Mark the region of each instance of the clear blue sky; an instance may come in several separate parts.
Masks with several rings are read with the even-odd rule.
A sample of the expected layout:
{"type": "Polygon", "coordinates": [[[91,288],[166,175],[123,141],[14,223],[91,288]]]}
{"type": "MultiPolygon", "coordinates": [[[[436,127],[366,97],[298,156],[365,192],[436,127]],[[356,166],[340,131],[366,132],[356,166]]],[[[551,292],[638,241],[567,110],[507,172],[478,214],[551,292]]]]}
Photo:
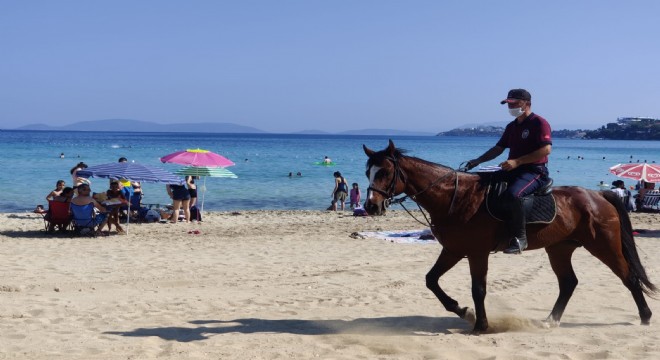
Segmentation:
{"type": "Polygon", "coordinates": [[[594,129],[621,116],[660,116],[660,1],[413,1],[361,0],[165,1],[7,1],[0,1],[0,127],[9,128],[35,123],[61,125],[82,121],[115,118],[136,119],[161,123],[190,122],[230,122],[274,132],[292,132],[308,129],[331,131],[372,128],[438,132],[464,124],[512,120],[499,102],[510,88],[525,87],[533,94],[533,110],[548,119],[554,129],[594,129]]]}

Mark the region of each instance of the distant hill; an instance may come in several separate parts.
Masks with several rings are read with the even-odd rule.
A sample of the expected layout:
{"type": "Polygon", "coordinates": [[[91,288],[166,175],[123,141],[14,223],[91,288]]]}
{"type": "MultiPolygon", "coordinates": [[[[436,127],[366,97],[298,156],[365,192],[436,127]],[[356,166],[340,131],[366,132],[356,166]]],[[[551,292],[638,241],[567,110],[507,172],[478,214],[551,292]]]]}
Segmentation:
{"type": "Polygon", "coordinates": [[[394,136],[432,136],[436,134],[428,132],[407,131],[403,130],[387,129],[362,129],[360,130],[352,130],[340,132],[336,134],[347,135],[371,135],[394,136]]]}
{"type": "Polygon", "coordinates": [[[43,124],[38,124],[28,125],[16,128],[16,130],[68,131],[110,131],[133,132],[197,132],[220,133],[267,133],[264,131],[256,128],[229,123],[193,123],[161,124],[139,120],[121,119],[103,119],[105,120],[86,121],[60,126],[54,126],[43,124]]]}
{"type": "MultiPolygon", "coordinates": [[[[138,120],[126,119],[106,119],[102,120],[88,121],[79,122],[67,125],[55,126],[44,124],[33,124],[19,127],[14,130],[60,131],[109,131],[132,132],[158,132],[233,133],[269,133],[253,127],[239,125],[232,123],[190,123],[162,124],[138,120]]],[[[379,135],[390,136],[394,135],[403,136],[432,136],[436,134],[432,133],[389,129],[362,129],[333,133],[317,130],[305,130],[292,133],[307,135],[379,135]]]]}

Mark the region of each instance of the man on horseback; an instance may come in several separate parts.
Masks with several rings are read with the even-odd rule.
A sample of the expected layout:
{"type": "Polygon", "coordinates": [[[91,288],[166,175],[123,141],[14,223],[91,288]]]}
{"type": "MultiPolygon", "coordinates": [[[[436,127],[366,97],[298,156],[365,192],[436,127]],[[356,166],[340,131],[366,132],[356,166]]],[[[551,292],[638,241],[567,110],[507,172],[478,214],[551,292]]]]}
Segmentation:
{"type": "Polygon", "coordinates": [[[547,162],[552,146],[550,126],[546,120],[540,116],[531,112],[531,95],[526,89],[513,89],[508,92],[507,98],[501,101],[501,104],[508,104],[509,113],[516,119],[508,124],[501,138],[494,146],[479,157],[468,161],[466,167],[469,170],[486,161],[491,160],[502,154],[505,148],[509,148],[509,154],[508,159],[500,164],[501,170],[494,174],[496,178],[507,182],[507,188],[502,197],[509,211],[510,216],[505,221],[509,229],[511,237],[509,245],[503,252],[509,254],[520,254],[527,246],[525,223],[525,217],[522,199],[546,184],[548,177],[547,162]]]}

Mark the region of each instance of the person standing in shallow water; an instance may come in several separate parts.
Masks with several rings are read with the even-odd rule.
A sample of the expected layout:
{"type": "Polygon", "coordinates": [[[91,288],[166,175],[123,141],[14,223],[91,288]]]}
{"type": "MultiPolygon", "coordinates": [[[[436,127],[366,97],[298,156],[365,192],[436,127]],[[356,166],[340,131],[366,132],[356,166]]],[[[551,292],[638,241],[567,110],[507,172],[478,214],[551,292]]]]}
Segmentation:
{"type": "Polygon", "coordinates": [[[501,170],[494,174],[495,178],[507,182],[508,186],[502,197],[508,210],[509,218],[505,220],[511,236],[508,247],[503,252],[509,254],[520,254],[527,246],[525,219],[522,198],[531,194],[549,181],[547,165],[548,159],[552,149],[551,130],[549,123],[543,118],[531,111],[531,95],[526,89],[511,89],[501,104],[508,104],[508,113],[516,118],[508,124],[502,136],[496,145],[477,158],[468,161],[466,166],[469,170],[486,161],[491,160],[502,154],[505,148],[509,148],[508,159],[500,164],[501,170]]]}
{"type": "Polygon", "coordinates": [[[348,185],[346,180],[338,170],[333,174],[335,178],[335,186],[332,195],[333,200],[332,201],[331,210],[336,212],[338,201],[340,204],[340,209],[343,210],[345,209],[345,201],[348,194],[348,185]]]}

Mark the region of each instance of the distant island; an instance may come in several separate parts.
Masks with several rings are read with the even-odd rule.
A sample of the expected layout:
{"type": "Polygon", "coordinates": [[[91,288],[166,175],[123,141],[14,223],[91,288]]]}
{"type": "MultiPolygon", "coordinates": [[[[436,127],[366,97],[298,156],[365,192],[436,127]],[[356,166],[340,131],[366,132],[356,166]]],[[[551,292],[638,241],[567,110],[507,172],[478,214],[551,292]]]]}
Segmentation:
{"type": "MultiPolygon", "coordinates": [[[[637,117],[622,117],[617,119],[617,123],[609,123],[596,130],[553,130],[551,135],[555,138],[599,139],[624,140],[660,140],[660,119],[637,117]]],[[[480,125],[471,127],[463,127],[444,132],[438,133],[437,136],[497,137],[501,136],[504,131],[505,125],[480,125]]]]}
{"type": "MultiPolygon", "coordinates": [[[[242,134],[268,134],[269,132],[252,127],[240,125],[232,123],[215,123],[211,122],[201,123],[185,123],[165,124],[129,119],[105,119],[101,120],[77,122],[72,124],[57,126],[42,124],[35,124],[18,127],[12,130],[45,131],[92,131],[115,132],[160,132],[169,133],[173,132],[186,133],[213,133],[242,134]]],[[[389,129],[361,129],[332,133],[316,130],[308,130],[297,132],[294,134],[315,135],[372,135],[395,136],[432,136],[436,134],[429,132],[423,132],[389,129]]]]}
{"type": "MultiPolygon", "coordinates": [[[[11,130],[45,131],[95,131],[116,132],[211,133],[244,134],[269,134],[269,132],[252,127],[229,123],[199,122],[167,124],[127,119],[103,119],[105,120],[86,121],[60,126],[55,126],[43,124],[35,124],[18,127],[11,130]]],[[[619,117],[616,122],[607,124],[596,130],[569,130],[565,129],[552,131],[552,137],[557,138],[629,140],[660,140],[660,119],[644,117],[619,117]]],[[[357,135],[404,136],[452,136],[475,137],[500,137],[507,123],[503,121],[479,124],[469,124],[449,131],[437,133],[391,129],[369,129],[351,130],[333,133],[317,130],[307,130],[296,132],[290,134],[315,135],[357,135]]]]}

